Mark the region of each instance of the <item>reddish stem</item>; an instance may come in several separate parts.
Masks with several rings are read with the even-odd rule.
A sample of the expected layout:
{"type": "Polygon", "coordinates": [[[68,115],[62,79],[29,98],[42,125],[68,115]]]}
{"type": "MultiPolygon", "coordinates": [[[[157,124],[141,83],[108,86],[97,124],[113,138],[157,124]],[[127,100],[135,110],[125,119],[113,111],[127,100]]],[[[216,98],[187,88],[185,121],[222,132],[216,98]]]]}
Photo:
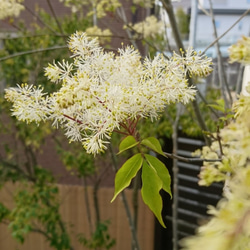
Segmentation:
{"type": "Polygon", "coordinates": [[[67,115],[63,114],[63,116],[67,118],[80,124],[83,124],[81,121],[71,117],[67,115]]]}

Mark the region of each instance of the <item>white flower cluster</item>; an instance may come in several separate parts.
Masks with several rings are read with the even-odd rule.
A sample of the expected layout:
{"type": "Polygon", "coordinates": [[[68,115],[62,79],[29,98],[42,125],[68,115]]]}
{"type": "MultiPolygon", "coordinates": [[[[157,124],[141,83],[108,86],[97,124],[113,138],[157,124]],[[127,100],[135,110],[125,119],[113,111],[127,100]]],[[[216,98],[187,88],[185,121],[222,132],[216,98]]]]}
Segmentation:
{"type": "Polygon", "coordinates": [[[39,122],[46,119],[53,120],[53,125],[63,127],[66,135],[71,141],[81,141],[88,153],[96,154],[105,150],[106,146],[114,129],[120,129],[122,124],[142,118],[156,119],[168,104],[179,102],[185,103],[194,99],[195,91],[194,87],[189,87],[185,76],[191,69],[196,73],[205,69],[206,73],[211,70],[211,60],[204,58],[203,62],[207,64],[206,70],[200,63],[190,68],[186,58],[176,57],[166,60],[162,55],[158,55],[152,60],[141,58],[138,51],[131,47],[120,49],[117,56],[112,52],[106,52],[100,47],[96,39],[91,39],[81,32],[77,32],[70,37],[69,47],[73,54],[74,63],[63,62],[51,65],[46,68],[46,75],[54,83],[62,82],[61,88],[48,96],[43,94],[40,88],[36,89],[25,85],[19,89],[11,88],[6,90],[6,97],[8,101],[13,102],[13,113],[18,119],[39,122]]]}
{"type": "Polygon", "coordinates": [[[210,158],[215,159],[222,156],[222,162],[212,163],[206,162],[200,175],[201,178],[200,185],[209,185],[213,182],[225,180],[224,197],[219,203],[216,208],[210,207],[208,213],[214,217],[206,224],[198,229],[198,235],[187,238],[183,240],[183,250],[196,250],[200,249],[209,250],[241,250],[250,249],[250,229],[249,225],[250,219],[250,157],[250,123],[249,119],[250,113],[249,107],[250,101],[250,97],[243,97],[235,104],[241,107],[242,103],[247,104],[245,111],[237,115],[236,121],[232,123],[221,131],[220,135],[221,139],[220,143],[214,142],[210,148],[206,147],[202,151],[205,158],[212,157],[210,158]],[[223,155],[221,155],[220,146],[223,150],[223,155]]]}
{"type": "Polygon", "coordinates": [[[133,0],[133,4],[140,6],[143,6],[145,8],[152,8],[154,6],[155,2],[156,1],[150,0],[133,0]]]}
{"type": "Polygon", "coordinates": [[[246,250],[250,249],[250,200],[249,201],[250,193],[250,163],[245,168],[241,168],[231,180],[228,185],[230,192],[226,192],[223,199],[218,203],[217,208],[209,207],[208,213],[214,217],[206,224],[200,227],[196,236],[189,237],[181,241],[183,247],[182,250],[201,250],[199,249],[208,250],[246,250]]]}
{"type": "Polygon", "coordinates": [[[103,30],[96,26],[92,26],[92,27],[87,28],[85,31],[88,36],[93,36],[98,38],[100,44],[105,44],[105,42],[110,42],[111,40],[112,33],[109,29],[105,29],[103,30]]]}
{"type": "Polygon", "coordinates": [[[23,0],[1,0],[0,3],[0,20],[2,20],[8,17],[15,17],[19,16],[20,12],[24,9],[24,6],[22,4],[23,0]]]}
{"type": "Polygon", "coordinates": [[[237,43],[233,45],[229,48],[230,60],[231,62],[235,62],[236,61],[245,64],[250,64],[250,37],[247,37],[243,36],[237,43]]]}
{"type": "MultiPolygon", "coordinates": [[[[153,15],[146,17],[146,19],[144,21],[137,23],[133,25],[130,24],[133,30],[137,32],[134,37],[137,38],[137,37],[142,35],[145,38],[156,38],[157,35],[162,35],[164,31],[164,24],[162,21],[158,21],[156,17],[153,15]]],[[[126,24],[124,27],[127,28],[126,24]]]]}
{"type": "Polygon", "coordinates": [[[74,13],[83,9],[88,10],[87,15],[90,16],[95,15],[99,18],[105,17],[107,13],[107,12],[112,11],[112,12],[116,10],[117,8],[121,6],[121,2],[120,4],[119,0],[90,0],[58,0],[61,2],[67,7],[71,8],[71,11],[74,13]]]}

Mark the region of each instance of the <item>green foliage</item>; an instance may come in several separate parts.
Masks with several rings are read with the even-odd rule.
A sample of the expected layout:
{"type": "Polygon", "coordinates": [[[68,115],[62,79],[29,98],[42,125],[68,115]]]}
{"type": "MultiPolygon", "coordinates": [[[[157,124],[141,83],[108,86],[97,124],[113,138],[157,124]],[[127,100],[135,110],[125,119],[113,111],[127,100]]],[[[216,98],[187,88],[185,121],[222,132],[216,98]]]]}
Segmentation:
{"type": "Polygon", "coordinates": [[[176,17],[177,21],[178,29],[183,39],[187,38],[187,36],[189,32],[189,15],[185,13],[182,7],[179,7],[176,11],[176,17]]]}
{"type": "Polygon", "coordinates": [[[141,188],[142,197],[144,201],[152,211],[155,215],[162,226],[165,227],[161,214],[162,208],[162,199],[159,192],[162,189],[171,195],[171,191],[170,187],[171,179],[167,169],[163,163],[155,157],[150,155],[146,154],[145,159],[143,163],[142,174],[142,190],[141,188]]]}
{"type": "MultiPolygon", "coordinates": [[[[81,177],[86,177],[92,175],[96,172],[95,166],[94,159],[91,155],[87,154],[83,149],[81,144],[79,143],[71,143],[70,148],[66,148],[59,142],[57,146],[57,151],[63,163],[66,167],[66,168],[72,175],[76,175],[80,178],[81,177]]],[[[57,142],[59,141],[57,138],[57,142]]]]}
{"type": "MultiPolygon", "coordinates": [[[[115,192],[111,202],[113,202],[119,193],[123,191],[127,187],[130,185],[131,181],[136,175],[142,167],[142,187],[141,192],[143,200],[145,203],[151,210],[159,221],[162,226],[165,227],[161,214],[162,208],[162,199],[160,194],[160,190],[162,189],[171,195],[171,190],[170,186],[171,182],[171,178],[167,169],[165,165],[157,158],[151,155],[142,153],[141,146],[139,149],[140,153],[138,153],[129,158],[118,171],[115,178],[115,192]]],[[[160,143],[157,139],[153,137],[149,137],[137,142],[134,137],[125,137],[125,143],[121,141],[120,147],[120,151],[124,151],[131,148],[135,145],[142,145],[147,147],[151,149],[155,152],[161,155],[164,155],[160,143]]]]}
{"type": "Polygon", "coordinates": [[[89,249],[111,249],[115,244],[115,240],[111,238],[108,232],[108,227],[110,223],[109,221],[103,221],[105,222],[100,222],[97,224],[95,232],[92,234],[90,239],[87,239],[83,234],[79,234],[78,237],[79,242],[89,249]]]}
{"type": "Polygon", "coordinates": [[[207,105],[210,107],[219,112],[220,117],[219,118],[217,123],[220,128],[222,128],[226,125],[233,119],[234,115],[231,109],[227,108],[226,107],[224,99],[219,99],[215,101],[215,104],[213,104],[207,105]]]}
{"type": "MultiPolygon", "coordinates": [[[[206,98],[206,103],[202,101],[198,103],[200,111],[202,114],[206,124],[209,132],[215,132],[217,129],[217,125],[216,121],[219,119],[217,117],[207,104],[208,103],[214,102],[214,100],[218,99],[222,96],[221,95],[219,90],[209,88],[206,93],[205,100],[206,98]]],[[[201,137],[205,131],[202,131],[197,120],[191,103],[185,106],[185,110],[183,114],[180,116],[180,120],[179,123],[183,133],[190,136],[197,137],[201,137]]]]}
{"type": "Polygon", "coordinates": [[[49,242],[52,247],[59,250],[70,249],[70,240],[59,212],[60,202],[58,198],[58,187],[53,183],[54,179],[50,172],[40,167],[34,167],[33,179],[32,183],[26,180],[27,176],[19,174],[19,183],[13,199],[14,203],[14,207],[11,209],[6,208],[3,203],[0,206],[0,218],[1,220],[9,221],[9,226],[12,236],[21,243],[23,243],[27,234],[30,232],[39,232],[43,234],[49,242]]]}
{"type": "Polygon", "coordinates": [[[1,222],[6,218],[7,218],[10,212],[10,211],[4,204],[0,203],[0,222],[1,222]]]}

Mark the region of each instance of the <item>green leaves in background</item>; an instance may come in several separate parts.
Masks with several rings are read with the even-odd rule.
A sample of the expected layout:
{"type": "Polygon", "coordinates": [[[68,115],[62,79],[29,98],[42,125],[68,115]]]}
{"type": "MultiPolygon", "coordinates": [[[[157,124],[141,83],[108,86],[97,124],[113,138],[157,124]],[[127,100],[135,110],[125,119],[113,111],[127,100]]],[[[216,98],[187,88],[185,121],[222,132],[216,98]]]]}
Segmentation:
{"type": "MultiPolygon", "coordinates": [[[[154,156],[147,154],[141,153],[137,153],[126,161],[116,174],[115,181],[115,192],[111,202],[113,202],[119,193],[123,191],[127,187],[130,185],[131,181],[142,167],[142,187],[141,192],[144,203],[148,206],[155,215],[158,220],[163,227],[165,227],[162,217],[161,213],[163,205],[161,196],[159,191],[162,189],[168,193],[172,198],[170,183],[171,185],[171,178],[169,174],[168,170],[164,164],[160,160],[154,156]]],[[[141,141],[140,144],[145,146],[157,153],[161,155],[165,156],[162,150],[160,143],[157,139],[153,137],[149,137],[141,141]]],[[[139,144],[133,136],[127,136],[121,143],[119,147],[119,153],[120,153],[139,144]]]]}

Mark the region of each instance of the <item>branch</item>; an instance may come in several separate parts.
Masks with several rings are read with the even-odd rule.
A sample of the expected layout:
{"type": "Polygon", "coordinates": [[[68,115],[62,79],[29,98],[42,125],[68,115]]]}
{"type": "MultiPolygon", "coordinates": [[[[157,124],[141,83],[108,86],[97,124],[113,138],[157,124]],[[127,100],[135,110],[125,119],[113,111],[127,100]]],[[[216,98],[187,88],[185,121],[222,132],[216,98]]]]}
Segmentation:
{"type": "Polygon", "coordinates": [[[47,24],[36,14],[30,9],[27,5],[23,4],[26,10],[32,15],[46,27],[52,32],[56,34],[57,34],[57,32],[51,28],[51,26],[47,24]]]}
{"type": "Polygon", "coordinates": [[[62,27],[56,15],[53,7],[50,1],[51,0],[47,0],[47,2],[54,18],[57,25],[61,33],[64,34],[62,27]]]}
{"type": "Polygon", "coordinates": [[[234,26],[238,23],[249,13],[250,13],[250,9],[246,10],[238,20],[231,26],[221,35],[216,39],[209,45],[206,47],[202,54],[205,54],[206,51],[216,43],[230,31],[234,26]]]}
{"type": "MultiPolygon", "coordinates": [[[[179,31],[175,17],[171,0],[163,0],[161,1],[163,5],[163,6],[167,12],[172,30],[175,40],[178,50],[182,49],[184,52],[185,50],[179,31]]],[[[203,131],[208,131],[208,129],[205,122],[200,110],[196,98],[192,103],[193,109],[195,113],[197,119],[200,126],[203,131]]],[[[210,140],[205,134],[203,135],[207,145],[210,145],[210,140]]],[[[189,85],[190,86],[194,85],[192,80],[188,75],[187,77],[189,85]]]]}
{"type": "Polygon", "coordinates": [[[216,117],[217,118],[219,119],[220,117],[216,111],[214,110],[216,109],[214,109],[210,106],[208,102],[205,98],[201,93],[197,87],[197,92],[202,101],[204,102],[209,109],[216,117]]]}
{"type": "Polygon", "coordinates": [[[175,159],[185,162],[189,163],[192,162],[199,162],[197,163],[202,162],[200,163],[205,162],[216,162],[221,161],[223,160],[219,158],[217,159],[209,159],[203,158],[205,159],[199,158],[188,158],[176,155],[177,154],[172,154],[165,152],[164,153],[168,158],[175,159]]]}
{"type": "MultiPolygon", "coordinates": [[[[223,65],[222,57],[219,44],[218,42],[214,45],[216,45],[217,56],[218,70],[219,78],[221,89],[221,93],[224,99],[226,107],[229,108],[228,100],[226,94],[224,90],[224,87],[226,87],[226,90],[230,100],[230,106],[231,106],[233,101],[232,98],[231,92],[226,78],[225,69],[223,65]]],[[[216,40],[218,36],[217,33],[217,32],[214,15],[213,10],[212,2],[213,1],[209,0],[210,8],[210,13],[212,21],[213,31],[214,29],[214,36],[216,40]]]]}
{"type": "Polygon", "coordinates": [[[4,165],[2,166],[10,169],[11,169],[15,171],[19,174],[24,178],[29,181],[33,182],[36,180],[33,177],[25,173],[18,165],[8,162],[4,160],[0,157],[0,165],[4,165]]]}
{"type": "Polygon", "coordinates": [[[39,53],[47,51],[55,50],[60,49],[64,49],[68,47],[69,46],[63,45],[61,46],[56,46],[45,48],[37,49],[28,51],[20,52],[10,55],[3,57],[0,58],[0,62],[3,61],[16,57],[24,55],[34,54],[35,53],[39,53]]]}
{"type": "MultiPolygon", "coordinates": [[[[125,25],[129,25],[127,19],[125,12],[123,7],[122,6],[118,8],[117,11],[118,17],[125,25]]],[[[132,34],[131,34],[130,30],[127,29],[125,30],[131,42],[134,47],[134,48],[138,49],[138,47],[134,39],[133,38],[132,34]]]]}

